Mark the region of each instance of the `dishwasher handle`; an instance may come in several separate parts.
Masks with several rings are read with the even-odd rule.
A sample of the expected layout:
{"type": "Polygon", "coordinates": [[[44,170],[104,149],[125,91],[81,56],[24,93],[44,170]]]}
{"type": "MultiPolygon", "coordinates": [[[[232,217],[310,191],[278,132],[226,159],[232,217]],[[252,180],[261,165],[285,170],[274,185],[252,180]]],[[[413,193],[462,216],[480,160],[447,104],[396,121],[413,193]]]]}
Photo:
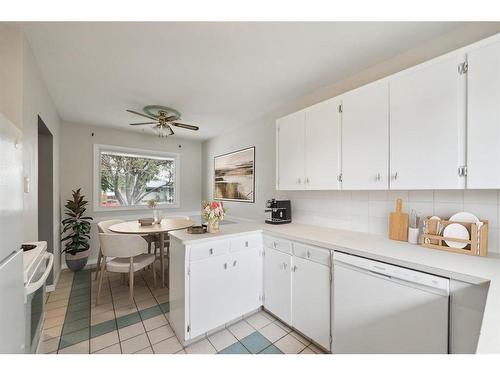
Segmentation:
{"type": "Polygon", "coordinates": [[[28,296],[32,294],[42,286],[46,281],[52,269],[54,258],[53,254],[51,253],[46,253],[44,257],[44,261],[48,259],[48,263],[44,272],[42,276],[36,281],[32,283],[27,284],[25,288],[25,295],[28,296]]]}

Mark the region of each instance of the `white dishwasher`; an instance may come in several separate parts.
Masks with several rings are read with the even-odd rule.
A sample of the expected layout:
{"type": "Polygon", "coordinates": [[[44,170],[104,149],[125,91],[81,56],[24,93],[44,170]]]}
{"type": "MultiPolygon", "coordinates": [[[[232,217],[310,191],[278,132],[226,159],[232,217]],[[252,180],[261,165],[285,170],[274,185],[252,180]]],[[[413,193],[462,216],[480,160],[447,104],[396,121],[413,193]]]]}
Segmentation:
{"type": "Polygon", "coordinates": [[[448,353],[449,299],[449,279],[372,260],[339,252],[334,252],[334,267],[332,329],[333,336],[332,353],[448,353]]]}

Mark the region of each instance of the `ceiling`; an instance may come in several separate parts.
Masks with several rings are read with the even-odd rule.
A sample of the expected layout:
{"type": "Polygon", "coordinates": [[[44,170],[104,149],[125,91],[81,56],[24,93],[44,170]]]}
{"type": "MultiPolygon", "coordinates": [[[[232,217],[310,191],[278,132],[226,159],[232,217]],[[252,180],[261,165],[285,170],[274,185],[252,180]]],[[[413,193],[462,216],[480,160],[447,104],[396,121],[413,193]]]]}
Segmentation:
{"type": "Polygon", "coordinates": [[[275,23],[177,23],[173,22],[155,23],[130,22],[114,23],[84,23],[23,23],[24,29],[61,118],[66,121],[93,125],[132,129],[127,123],[139,121],[140,117],[127,113],[125,109],[141,110],[147,104],[159,104],[175,108],[182,112],[182,122],[200,126],[198,133],[176,128],[176,134],[180,137],[207,139],[257,118],[289,101],[347,77],[449,31],[463,24],[418,22],[395,23],[351,22],[305,23],[301,22],[275,23]]]}

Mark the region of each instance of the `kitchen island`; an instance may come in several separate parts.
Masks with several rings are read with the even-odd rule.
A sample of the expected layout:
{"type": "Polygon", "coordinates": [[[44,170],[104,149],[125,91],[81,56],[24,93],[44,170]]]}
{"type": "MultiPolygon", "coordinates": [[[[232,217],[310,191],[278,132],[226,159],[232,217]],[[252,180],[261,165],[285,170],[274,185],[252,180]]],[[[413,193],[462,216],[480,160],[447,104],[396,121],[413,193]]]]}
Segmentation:
{"type": "MultiPolygon", "coordinates": [[[[500,257],[493,255],[486,257],[476,257],[437,251],[406,243],[389,240],[382,236],[301,224],[273,225],[251,222],[222,226],[220,233],[195,235],[182,231],[172,231],[170,256],[171,314],[173,328],[180,339],[188,342],[197,339],[222,327],[263,306],[267,308],[262,284],[264,269],[263,256],[267,248],[275,247],[285,253],[291,241],[318,249],[307,255],[318,265],[327,266],[323,251],[338,251],[444,277],[466,287],[450,300],[457,305],[460,313],[451,319],[451,352],[500,353],[500,257]],[[231,272],[241,272],[236,279],[247,281],[241,285],[232,284],[231,272]],[[207,318],[207,302],[214,307],[213,318],[207,318]],[[214,289],[220,288],[219,301],[212,301],[214,289]],[[219,267],[228,273],[220,279],[216,271],[219,267]],[[209,268],[201,267],[199,260],[211,260],[204,264],[209,268]],[[193,281],[198,286],[194,294],[191,289],[193,281]],[[461,319],[471,319],[465,325],[461,319]],[[193,320],[197,322],[197,327],[192,326],[193,320]],[[269,238],[276,239],[268,244],[269,238]],[[467,331],[463,331],[464,326],[468,326],[467,331]],[[463,343],[453,345],[453,341],[463,343]],[[235,303],[236,295],[240,299],[235,303]],[[454,330],[453,324],[458,325],[454,330]]],[[[316,332],[304,322],[303,329],[297,329],[328,350],[323,337],[310,337],[316,332]]],[[[314,325],[320,325],[326,318],[319,314],[314,325]]],[[[286,316],[277,314],[283,322],[291,325],[286,316]]],[[[320,331],[331,330],[324,325],[320,331]]],[[[281,266],[287,268],[286,260],[281,266]]],[[[327,304],[334,303],[328,299],[327,304]]]]}

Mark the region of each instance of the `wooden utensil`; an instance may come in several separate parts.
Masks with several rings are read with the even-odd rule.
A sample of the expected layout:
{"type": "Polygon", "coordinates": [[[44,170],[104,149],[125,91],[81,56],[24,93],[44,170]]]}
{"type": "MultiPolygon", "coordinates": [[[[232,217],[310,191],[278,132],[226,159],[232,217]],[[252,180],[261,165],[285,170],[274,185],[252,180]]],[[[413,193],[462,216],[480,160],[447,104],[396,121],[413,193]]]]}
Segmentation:
{"type": "Polygon", "coordinates": [[[398,198],[396,201],[396,211],[391,213],[389,217],[389,239],[394,240],[404,241],[408,241],[408,227],[409,219],[408,214],[402,212],[402,199],[398,198]]]}

